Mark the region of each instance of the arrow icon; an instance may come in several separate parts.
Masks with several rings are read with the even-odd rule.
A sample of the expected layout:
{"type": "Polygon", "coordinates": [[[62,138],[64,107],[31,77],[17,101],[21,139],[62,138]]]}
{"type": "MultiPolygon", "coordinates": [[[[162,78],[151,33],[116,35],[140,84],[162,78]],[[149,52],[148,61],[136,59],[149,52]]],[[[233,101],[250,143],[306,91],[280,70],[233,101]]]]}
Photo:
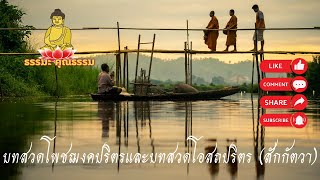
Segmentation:
{"type": "Polygon", "coordinates": [[[305,101],[303,97],[301,97],[301,98],[297,100],[294,104],[294,106],[298,105],[299,104],[303,104],[305,101]]]}

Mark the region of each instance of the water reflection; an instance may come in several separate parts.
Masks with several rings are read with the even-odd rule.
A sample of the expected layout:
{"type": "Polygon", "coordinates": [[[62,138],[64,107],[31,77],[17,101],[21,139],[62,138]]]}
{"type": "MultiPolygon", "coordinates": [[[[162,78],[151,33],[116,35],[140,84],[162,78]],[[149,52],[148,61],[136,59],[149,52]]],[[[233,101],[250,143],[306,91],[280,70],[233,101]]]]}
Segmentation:
{"type": "MultiPolygon", "coordinates": [[[[136,135],[138,151],[139,154],[141,152],[140,147],[140,139],[138,122],[140,121],[140,125],[141,129],[146,128],[146,127],[148,123],[149,132],[148,130],[149,134],[148,136],[150,141],[151,151],[154,155],[155,151],[155,145],[154,143],[155,141],[152,134],[152,130],[151,113],[150,111],[151,107],[150,102],[142,101],[141,102],[137,101],[139,102],[134,102],[134,113],[135,119],[136,135]]],[[[151,160],[154,160],[154,156],[153,159],[151,160]]]]}
{"type": "MultiPolygon", "coordinates": [[[[129,107],[128,102],[98,102],[98,114],[102,123],[102,137],[109,137],[109,123],[115,119],[116,123],[116,130],[115,130],[117,139],[116,143],[118,146],[118,153],[121,154],[121,147],[122,145],[121,140],[122,136],[125,140],[123,145],[128,147],[129,131],[129,107]]],[[[155,139],[152,134],[152,129],[151,110],[152,102],[134,102],[133,107],[135,135],[137,152],[141,154],[141,138],[140,131],[143,129],[148,128],[150,144],[149,144],[152,150],[152,153],[156,153],[155,139]]],[[[260,112],[261,110],[258,106],[256,120],[254,113],[254,104],[252,101],[252,112],[253,142],[256,172],[256,179],[263,179],[264,175],[265,167],[264,165],[260,165],[258,157],[259,154],[264,147],[264,128],[259,123],[260,112]]],[[[186,138],[193,135],[193,102],[175,102],[174,107],[176,111],[184,112],[184,138],[185,152],[192,154],[193,148],[192,142],[186,138]]],[[[227,167],[227,171],[232,179],[237,179],[238,171],[238,164],[237,157],[235,162],[231,161],[231,158],[228,158],[227,167]]],[[[207,138],[207,142],[211,145],[206,146],[204,150],[206,154],[212,152],[216,149],[213,155],[219,152],[216,146],[217,138],[212,138],[207,138]]],[[[224,153],[229,154],[236,153],[233,148],[229,148],[231,144],[237,145],[237,139],[228,138],[225,139],[226,145],[226,149],[222,148],[220,153],[224,153]]],[[[219,163],[212,160],[212,163],[208,164],[210,174],[212,179],[215,179],[219,173],[219,163]]],[[[231,101],[229,102],[234,105],[223,105],[225,106],[239,106],[239,102],[231,101]]],[[[187,167],[187,175],[190,170],[190,165],[188,162],[187,167]]],[[[120,169],[120,164],[118,164],[118,172],[120,169]]]]}
{"type": "Polygon", "coordinates": [[[4,164],[3,154],[7,153],[21,153],[25,151],[26,147],[30,145],[29,138],[37,134],[48,127],[43,122],[44,120],[49,118],[52,116],[52,112],[47,109],[37,106],[33,104],[29,104],[17,102],[18,103],[0,103],[0,153],[1,157],[0,170],[0,174],[1,179],[10,179],[17,176],[19,174],[21,174],[21,169],[22,165],[15,163],[4,164]]]}
{"type": "Polygon", "coordinates": [[[265,129],[265,127],[261,126],[259,120],[261,115],[266,113],[264,109],[260,109],[260,107],[258,104],[257,111],[257,118],[255,122],[254,117],[254,109],[252,106],[252,116],[253,118],[252,123],[254,131],[253,132],[254,151],[254,155],[256,172],[256,178],[257,180],[261,180],[264,179],[265,171],[265,165],[264,160],[262,157],[262,166],[259,160],[259,156],[261,152],[263,154],[261,154],[263,158],[264,156],[264,151],[262,151],[264,148],[265,129]],[[256,127],[255,125],[256,123],[256,127]]]}
{"type": "Polygon", "coordinates": [[[102,137],[109,137],[109,134],[110,122],[113,123],[115,119],[115,107],[114,102],[98,102],[98,115],[101,120],[102,124],[102,137]]]}
{"type": "MultiPolygon", "coordinates": [[[[53,153],[57,152],[56,151],[56,144],[57,128],[57,121],[58,117],[57,110],[58,103],[58,99],[56,99],[54,107],[54,136],[52,137],[56,137],[54,139],[53,149],[53,153]]],[[[54,170],[54,162],[52,162],[52,173],[54,170]]]]}
{"type": "MultiPolygon", "coordinates": [[[[232,180],[237,178],[238,170],[238,159],[236,156],[235,161],[232,161],[231,157],[228,157],[228,168],[227,168],[229,173],[232,180]]],[[[236,139],[232,140],[227,139],[227,144],[228,144],[226,148],[227,149],[227,153],[228,155],[232,155],[234,153],[236,154],[237,153],[234,148],[233,149],[231,145],[234,144],[236,147],[237,145],[237,141],[236,139]],[[230,144],[231,143],[233,144],[230,144]]]]}
{"type": "MultiPolygon", "coordinates": [[[[222,159],[223,163],[227,163],[227,170],[232,180],[237,179],[238,169],[238,159],[236,156],[234,161],[233,162],[231,155],[237,153],[234,147],[238,146],[237,145],[237,139],[226,139],[226,155],[228,155],[230,156],[222,159]]],[[[209,163],[208,164],[209,168],[209,172],[211,176],[211,179],[217,179],[219,171],[219,165],[221,162],[215,160],[215,157],[217,157],[221,158],[221,154],[225,153],[224,152],[220,152],[217,147],[217,139],[210,139],[206,140],[213,145],[210,145],[205,148],[205,154],[212,153],[213,156],[211,160],[213,162],[209,163]]]]}
{"type": "MultiPolygon", "coordinates": [[[[105,177],[115,173],[110,167],[114,167],[124,177],[131,168],[130,176],[134,176],[138,179],[136,175],[139,170],[159,173],[157,177],[149,174],[148,178],[161,179],[163,174],[172,171],[176,173],[182,172],[190,177],[194,177],[196,173],[200,179],[269,179],[269,177],[277,177],[277,167],[273,165],[268,166],[268,173],[266,173],[266,166],[259,163],[259,156],[266,144],[274,143],[277,138],[283,141],[291,142],[294,138],[309,142],[305,144],[299,143],[301,149],[306,149],[319,143],[319,103],[310,103],[306,112],[310,118],[310,124],[305,130],[310,133],[306,136],[298,130],[293,128],[282,129],[278,128],[268,129],[267,133],[259,122],[260,116],[266,112],[258,107],[257,99],[253,98],[251,102],[249,99],[194,102],[101,102],[97,103],[63,102],[54,102],[31,105],[3,105],[2,117],[15,121],[1,121],[1,153],[8,152],[23,152],[29,145],[26,141],[30,138],[36,141],[40,135],[58,136],[54,141],[52,152],[58,152],[65,151],[69,145],[70,141],[74,141],[74,145],[82,151],[87,152],[94,151],[104,142],[108,142],[113,151],[119,153],[154,153],[171,152],[178,141],[180,150],[192,155],[195,144],[191,141],[185,140],[190,136],[204,136],[201,143],[197,144],[198,152],[209,153],[216,149],[215,153],[228,154],[235,153],[234,149],[230,148],[231,143],[243,152],[253,153],[252,164],[239,163],[237,158],[235,162],[220,163],[212,161],[212,163],[171,165],[167,164],[157,164],[151,168],[144,165],[116,164],[94,166],[98,175],[105,177]],[[12,132],[12,127],[17,130],[12,132]],[[47,128],[37,128],[43,126],[47,128]]],[[[48,167],[40,165],[36,168],[24,167],[14,164],[1,168],[1,173],[24,177],[24,174],[16,175],[22,171],[30,172],[29,177],[35,177],[38,173],[33,172],[39,169],[48,167]]],[[[60,174],[64,166],[58,163],[49,168],[53,174],[60,174]]],[[[317,177],[317,170],[305,168],[309,171],[309,177],[317,177]]],[[[82,165],[68,165],[82,172],[82,165]]],[[[168,179],[183,179],[183,175],[180,174],[168,179]]],[[[293,165],[298,169],[304,165],[293,165]]],[[[320,166],[316,163],[315,168],[320,166]]]]}
{"type": "Polygon", "coordinates": [[[212,160],[211,158],[211,163],[208,164],[209,168],[209,172],[211,176],[211,179],[215,179],[217,176],[219,172],[219,162],[214,161],[214,158],[218,152],[217,146],[213,145],[209,146],[208,145],[205,149],[205,153],[207,154],[213,152],[214,152],[213,155],[212,160]]]}

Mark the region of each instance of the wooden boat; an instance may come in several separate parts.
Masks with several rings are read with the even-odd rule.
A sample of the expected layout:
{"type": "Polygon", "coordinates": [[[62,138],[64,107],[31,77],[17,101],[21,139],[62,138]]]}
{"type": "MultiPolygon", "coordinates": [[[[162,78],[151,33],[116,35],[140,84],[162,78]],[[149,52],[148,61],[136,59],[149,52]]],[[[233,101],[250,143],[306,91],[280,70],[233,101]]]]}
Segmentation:
{"type": "Polygon", "coordinates": [[[226,96],[232,95],[239,92],[239,88],[237,87],[227,87],[229,88],[225,88],[217,90],[206,91],[202,91],[195,93],[166,93],[164,94],[146,95],[122,94],[118,95],[104,94],[91,94],[92,99],[95,101],[150,101],[148,100],[155,101],[187,101],[192,100],[190,101],[197,100],[216,100],[226,96]]]}

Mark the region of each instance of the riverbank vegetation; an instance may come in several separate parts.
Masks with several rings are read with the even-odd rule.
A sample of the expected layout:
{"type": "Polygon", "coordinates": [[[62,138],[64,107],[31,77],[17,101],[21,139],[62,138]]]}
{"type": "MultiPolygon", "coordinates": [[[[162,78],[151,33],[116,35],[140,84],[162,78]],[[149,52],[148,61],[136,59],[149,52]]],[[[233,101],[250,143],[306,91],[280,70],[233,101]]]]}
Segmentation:
{"type": "MultiPolygon", "coordinates": [[[[56,91],[56,82],[55,69],[54,65],[50,66],[35,67],[25,66],[23,63],[24,59],[35,59],[38,57],[32,56],[0,56],[0,92],[1,96],[28,96],[51,95],[61,95],[59,96],[72,95],[87,94],[91,92],[95,92],[97,88],[97,83],[96,78],[99,72],[98,68],[94,67],[64,67],[57,69],[58,81],[58,91],[56,91]]],[[[28,39],[31,34],[31,31],[23,30],[0,30],[0,52],[36,52],[31,46],[28,39]]],[[[22,18],[25,13],[16,6],[11,5],[6,1],[0,1],[0,28],[33,28],[30,26],[23,25],[22,18]]]]}

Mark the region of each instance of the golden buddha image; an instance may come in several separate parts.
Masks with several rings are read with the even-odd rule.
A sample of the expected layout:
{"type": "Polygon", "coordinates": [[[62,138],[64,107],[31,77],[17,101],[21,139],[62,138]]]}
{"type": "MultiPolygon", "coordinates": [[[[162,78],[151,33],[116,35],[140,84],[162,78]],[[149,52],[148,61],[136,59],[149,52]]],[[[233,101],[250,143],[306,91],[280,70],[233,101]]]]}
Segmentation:
{"type": "Polygon", "coordinates": [[[50,49],[53,51],[58,47],[62,50],[64,50],[68,48],[72,48],[73,50],[73,47],[71,43],[71,32],[70,28],[69,28],[64,25],[65,15],[60,9],[55,9],[53,13],[51,14],[50,18],[52,21],[52,25],[46,30],[44,41],[46,45],[40,49],[46,49],[44,48],[50,49]]]}

